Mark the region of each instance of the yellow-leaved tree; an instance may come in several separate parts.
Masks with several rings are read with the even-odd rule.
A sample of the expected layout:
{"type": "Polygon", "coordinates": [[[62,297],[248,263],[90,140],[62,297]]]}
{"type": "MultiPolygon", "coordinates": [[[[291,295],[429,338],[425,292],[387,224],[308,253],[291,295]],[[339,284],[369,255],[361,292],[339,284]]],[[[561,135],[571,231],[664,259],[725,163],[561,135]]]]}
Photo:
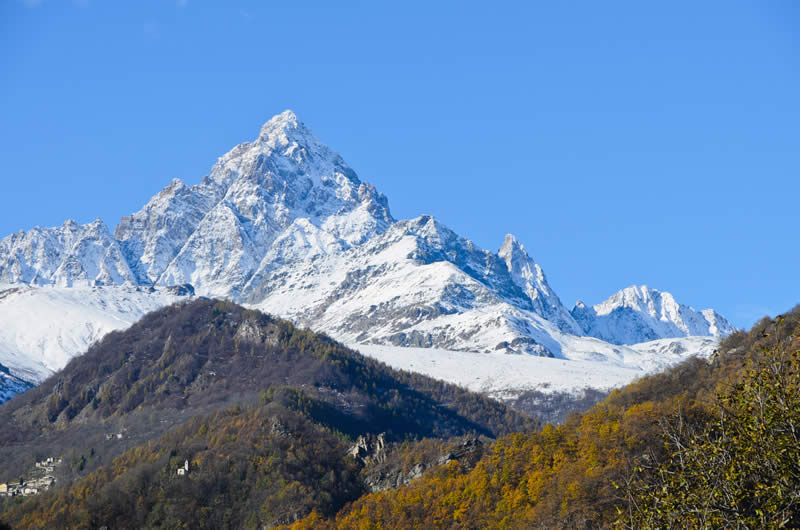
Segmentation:
{"type": "Polygon", "coordinates": [[[781,344],[790,340],[779,342],[751,361],[742,379],[717,394],[712,410],[712,421],[694,424],[677,411],[669,421],[662,422],[665,456],[640,459],[624,487],[628,498],[627,510],[619,515],[618,526],[637,528],[689,528],[693,527],[760,528],[800,528],[800,350],[788,351],[781,344]]]}

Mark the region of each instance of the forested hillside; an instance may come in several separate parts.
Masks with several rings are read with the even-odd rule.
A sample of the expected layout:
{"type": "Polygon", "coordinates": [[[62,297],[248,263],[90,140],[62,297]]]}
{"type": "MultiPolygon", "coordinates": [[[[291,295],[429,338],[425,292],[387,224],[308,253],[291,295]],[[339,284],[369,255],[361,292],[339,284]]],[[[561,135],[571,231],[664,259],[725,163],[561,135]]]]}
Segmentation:
{"type": "Polygon", "coordinates": [[[19,499],[8,500],[1,518],[32,527],[56,525],[76,526],[120,519],[114,526],[163,524],[181,519],[171,511],[171,494],[174,458],[204,461],[192,477],[206,481],[188,488],[196,496],[195,486],[223,496],[199,497],[198,506],[214,511],[223,504],[232,510],[226,520],[210,518],[209,527],[243,524],[251,502],[256,502],[264,513],[256,519],[262,524],[291,521],[315,508],[327,514],[367,490],[358,475],[367,465],[364,461],[343,461],[347,448],[363,435],[381,435],[390,449],[403,441],[460,436],[493,438],[516,430],[527,431],[537,428],[537,422],[495,401],[420,375],[395,371],[342,346],[326,336],[299,329],[288,322],[226,302],[199,300],[154,311],[125,332],[114,332],[41,385],[0,407],[0,481],[15,480],[36,461],[50,455],[64,456],[56,471],[59,486],[78,481],[73,488],[45,494],[17,506],[19,499]],[[282,497],[294,481],[303,486],[299,499],[282,497]],[[149,515],[160,505],[164,511],[160,519],[142,520],[141,507],[149,515]],[[298,473],[301,468],[328,470],[318,475],[298,473]],[[294,425],[293,429],[273,431],[276,416],[279,425],[294,425]],[[144,475],[150,485],[146,491],[135,485],[144,475]],[[266,483],[276,487],[274,499],[264,489],[266,483]],[[285,466],[287,457],[297,459],[297,467],[285,466]],[[62,502],[71,509],[57,510],[52,507],[62,502]],[[240,468],[250,470],[251,476],[238,475],[240,468]],[[126,505],[125,495],[138,492],[126,505]],[[39,513],[46,502],[49,515],[39,513]]]}
{"type": "Polygon", "coordinates": [[[195,417],[157,441],[130,450],[71,487],[30,498],[25,504],[12,507],[2,517],[16,526],[31,528],[80,528],[106,526],[115,528],[176,527],[198,528],[249,527],[290,522],[314,508],[321,513],[328,513],[364,492],[359,476],[359,465],[351,458],[346,458],[347,442],[342,438],[279,405],[246,409],[236,406],[205,416],[195,417]],[[187,461],[189,470],[183,475],[177,474],[187,461]]]}
{"type": "Polygon", "coordinates": [[[797,527],[800,523],[800,448],[794,428],[800,424],[800,378],[798,371],[800,308],[773,320],[765,319],[747,333],[737,332],[723,342],[712,360],[693,359],[661,374],[645,378],[615,392],[584,414],[573,415],[561,426],[546,425],[541,432],[508,435],[498,440],[472,470],[454,464],[446,465],[403,488],[364,496],[330,519],[316,512],[292,528],[548,528],[621,527],[642,528],[687,527],[797,527]]]}

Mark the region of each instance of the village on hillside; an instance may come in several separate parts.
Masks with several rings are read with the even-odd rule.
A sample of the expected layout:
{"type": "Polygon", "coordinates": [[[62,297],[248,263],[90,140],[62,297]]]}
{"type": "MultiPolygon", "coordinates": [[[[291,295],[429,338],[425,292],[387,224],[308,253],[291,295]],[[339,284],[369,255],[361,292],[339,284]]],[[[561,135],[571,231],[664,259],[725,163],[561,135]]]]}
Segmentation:
{"type": "Polygon", "coordinates": [[[35,467],[30,473],[29,478],[21,477],[19,482],[9,483],[0,483],[0,497],[8,497],[36,495],[43,491],[47,490],[55,484],[56,480],[53,474],[57,465],[61,464],[62,458],[47,457],[49,458],[35,463],[35,467]]]}

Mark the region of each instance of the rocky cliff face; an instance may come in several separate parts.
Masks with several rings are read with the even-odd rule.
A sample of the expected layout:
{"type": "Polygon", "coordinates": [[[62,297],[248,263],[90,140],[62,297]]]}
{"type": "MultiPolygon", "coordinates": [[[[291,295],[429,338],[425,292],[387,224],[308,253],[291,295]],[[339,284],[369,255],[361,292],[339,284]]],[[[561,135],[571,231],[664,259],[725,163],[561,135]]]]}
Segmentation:
{"type": "Polygon", "coordinates": [[[354,445],[350,447],[348,454],[362,466],[361,475],[365,484],[371,492],[383,491],[403,486],[420,477],[428,470],[457,461],[464,469],[471,469],[484,454],[486,447],[479,437],[469,436],[443,441],[426,440],[404,444],[388,443],[384,434],[360,436],[354,445]]]}

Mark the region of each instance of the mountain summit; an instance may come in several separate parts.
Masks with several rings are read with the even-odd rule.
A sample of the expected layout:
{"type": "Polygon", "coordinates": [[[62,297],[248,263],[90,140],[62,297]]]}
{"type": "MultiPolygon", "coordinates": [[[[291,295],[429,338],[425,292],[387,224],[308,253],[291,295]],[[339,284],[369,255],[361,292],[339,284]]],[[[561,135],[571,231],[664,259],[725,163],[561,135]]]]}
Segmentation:
{"type": "Polygon", "coordinates": [[[137,213],[123,219],[115,232],[140,283],[157,285],[192,284],[202,294],[235,297],[244,294],[250,280],[263,275],[273,264],[274,259],[285,259],[283,239],[290,235],[316,244],[307,246],[310,252],[327,253],[341,251],[383,231],[393,222],[386,199],[369,184],[362,183],[341,157],[319,141],[289,110],[266,122],[255,141],[238,145],[218,161],[200,184],[188,187],[175,180],[137,213]]]}
{"type": "Polygon", "coordinates": [[[564,332],[578,335],[582,334],[581,328],[562,304],[560,299],[550,287],[540,266],[530,258],[523,245],[511,234],[507,234],[503,243],[497,255],[505,262],[514,283],[523,290],[532,302],[536,313],[553,322],[564,332]]]}

